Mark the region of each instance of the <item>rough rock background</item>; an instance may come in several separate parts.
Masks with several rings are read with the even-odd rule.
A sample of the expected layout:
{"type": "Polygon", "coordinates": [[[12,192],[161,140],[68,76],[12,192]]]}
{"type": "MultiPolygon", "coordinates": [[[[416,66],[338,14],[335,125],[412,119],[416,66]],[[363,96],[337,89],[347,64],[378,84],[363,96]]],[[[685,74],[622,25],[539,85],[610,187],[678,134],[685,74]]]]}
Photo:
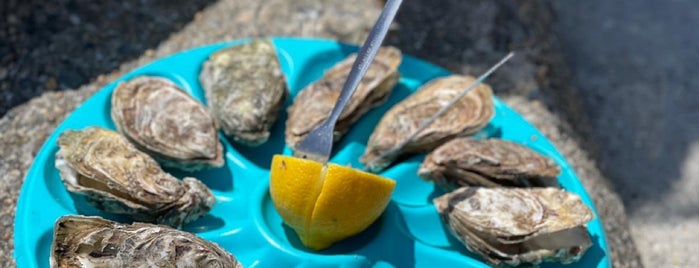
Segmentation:
{"type": "Polygon", "coordinates": [[[632,234],[642,254],[644,262],[648,267],[697,267],[699,256],[692,251],[699,246],[699,92],[699,78],[697,74],[699,59],[699,36],[696,29],[699,24],[699,2],[684,0],[663,1],[631,0],[607,1],[569,1],[551,1],[557,15],[555,30],[560,39],[561,48],[571,68],[572,77],[586,116],[590,119],[591,137],[596,143],[592,154],[625,204],[632,234]]]}
{"type": "Polygon", "coordinates": [[[127,59],[135,59],[147,49],[155,46],[172,32],[177,31],[192,20],[194,14],[214,0],[192,0],[183,5],[167,0],[126,1],[44,0],[7,0],[0,3],[0,116],[4,115],[8,109],[46,91],[73,89],[85,84],[98,75],[109,72],[117,68],[127,59]]]}
{"type": "MultiPolygon", "coordinates": [[[[668,187],[658,205],[653,202],[632,202],[653,195],[653,185],[640,192],[632,176],[619,174],[628,168],[642,170],[639,165],[617,169],[614,162],[629,143],[618,137],[606,140],[598,133],[623,133],[634,137],[635,132],[613,122],[614,110],[615,105],[623,104],[623,93],[614,94],[603,110],[598,110],[596,100],[606,100],[606,88],[619,86],[626,81],[586,83],[588,76],[604,82],[603,70],[595,72],[624,52],[624,45],[604,46],[606,38],[613,40],[615,33],[628,19],[613,20],[620,14],[606,14],[594,4],[535,1],[442,0],[438,1],[405,1],[387,43],[400,47],[405,53],[425,59],[456,72],[478,73],[513,48],[519,55],[488,81],[505,101],[538,127],[556,146],[573,166],[594,200],[605,225],[615,267],[641,267],[641,261],[630,233],[622,200],[633,207],[631,224],[635,239],[640,242],[645,264],[652,267],[687,266],[696,262],[690,250],[697,242],[690,228],[696,221],[696,199],[686,199],[683,195],[697,189],[686,177],[699,171],[681,154],[671,154],[682,166],[682,178],[668,187]],[[580,30],[582,36],[595,37],[595,25],[607,29],[597,48],[610,48],[607,54],[595,57],[594,50],[577,50],[580,41],[570,29],[580,30]],[[608,59],[580,68],[569,69],[565,61],[572,62],[574,67],[600,57],[608,59]],[[588,14],[611,17],[611,22],[584,17],[588,14]],[[637,204],[646,204],[642,213],[636,212],[637,204]],[[599,163],[612,180],[598,170],[599,163]],[[668,243],[671,236],[683,241],[668,243]],[[612,132],[599,130],[614,125],[612,132]],[[645,222],[650,214],[655,221],[645,222]],[[671,205],[686,204],[678,208],[671,205]]],[[[381,1],[365,0],[348,3],[339,0],[327,1],[258,1],[246,0],[196,1],[181,7],[166,1],[127,0],[101,6],[88,1],[62,0],[48,6],[42,1],[30,1],[29,9],[20,15],[8,13],[19,3],[11,0],[0,3],[0,13],[5,21],[0,36],[0,99],[68,88],[76,89],[47,93],[9,111],[0,121],[0,147],[7,152],[0,162],[0,255],[0,267],[12,267],[13,227],[14,207],[22,181],[33,158],[46,138],[68,113],[102,86],[139,65],[184,49],[215,42],[250,36],[288,35],[332,38],[351,43],[360,43],[378,14],[381,1]],[[51,45],[30,53],[26,51],[32,42],[13,47],[15,40],[35,40],[31,31],[42,31],[53,22],[55,30],[40,33],[51,45]],[[79,72],[80,80],[71,75],[61,76],[62,66],[79,72]],[[45,20],[34,19],[36,12],[49,14],[45,20]],[[111,19],[100,16],[111,11],[120,15],[111,19]],[[32,20],[32,29],[23,28],[27,20],[32,20]],[[18,51],[27,58],[11,58],[18,51]],[[32,65],[27,74],[17,71],[32,65]],[[95,47],[71,48],[90,43],[95,47]],[[193,12],[205,6],[203,12],[193,12]]],[[[684,109],[692,110],[694,95],[666,90],[667,103],[680,99],[684,109]]],[[[634,110],[645,107],[641,101],[623,112],[623,119],[637,120],[638,132],[643,132],[646,117],[635,117],[634,110]]],[[[656,131],[650,139],[632,142],[634,153],[644,153],[645,144],[658,137],[656,131]]],[[[649,58],[630,59],[640,74],[649,58]]],[[[656,167],[652,183],[662,186],[663,170],[656,167]]],[[[664,157],[664,145],[654,145],[655,159],[664,157]]],[[[673,1],[667,15],[682,8],[683,1],[673,1]]],[[[654,101],[654,90],[646,88],[643,100],[654,101]]],[[[696,146],[687,146],[686,155],[698,155],[696,146]]],[[[683,141],[697,140],[690,128],[683,141]]],[[[673,144],[673,136],[662,134],[665,144],[673,144]]],[[[642,86],[652,78],[629,86],[627,90],[642,86]]],[[[677,78],[673,72],[663,79],[668,83],[677,78]]],[[[635,22],[633,12],[619,11],[635,22]]],[[[669,128],[686,126],[670,120],[669,128]]],[[[622,1],[623,11],[634,6],[622,1]]],[[[682,118],[691,120],[697,113],[690,113],[682,118]]],[[[678,36],[673,44],[687,41],[678,36]]],[[[653,164],[653,158],[648,158],[643,164],[653,164]]],[[[680,88],[688,91],[691,81],[680,88]]],[[[656,25],[655,31],[669,30],[656,25]]]]}

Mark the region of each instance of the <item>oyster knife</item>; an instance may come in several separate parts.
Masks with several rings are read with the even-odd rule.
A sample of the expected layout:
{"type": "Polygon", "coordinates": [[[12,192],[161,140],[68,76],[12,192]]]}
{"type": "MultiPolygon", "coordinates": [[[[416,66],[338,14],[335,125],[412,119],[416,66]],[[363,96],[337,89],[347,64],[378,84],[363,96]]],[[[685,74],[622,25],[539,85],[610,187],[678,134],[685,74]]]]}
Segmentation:
{"type": "Polygon", "coordinates": [[[329,117],[320,125],[309,133],[296,148],[293,156],[309,159],[323,163],[327,163],[332,150],[334,127],[342,111],[348,102],[368,69],[384,39],[389,27],[403,0],[389,0],[384,7],[376,23],[361,48],[335,105],[329,117]]]}

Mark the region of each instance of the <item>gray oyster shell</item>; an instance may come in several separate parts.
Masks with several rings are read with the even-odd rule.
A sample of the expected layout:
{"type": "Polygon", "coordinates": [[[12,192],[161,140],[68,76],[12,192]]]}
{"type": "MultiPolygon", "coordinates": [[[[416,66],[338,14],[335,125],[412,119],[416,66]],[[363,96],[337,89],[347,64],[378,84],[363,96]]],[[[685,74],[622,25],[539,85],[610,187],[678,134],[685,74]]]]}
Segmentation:
{"type": "Polygon", "coordinates": [[[471,251],[479,254],[488,262],[494,265],[503,265],[538,264],[545,261],[558,262],[566,264],[578,261],[592,244],[585,224],[594,218],[593,214],[577,195],[553,187],[539,188],[499,188],[463,187],[435,199],[434,203],[443,220],[449,227],[453,234],[471,251]]]}
{"type": "Polygon", "coordinates": [[[208,105],[221,126],[225,135],[240,143],[252,146],[259,145],[267,141],[270,135],[270,128],[274,123],[288,93],[286,83],[273,44],[268,40],[256,40],[250,43],[226,48],[213,53],[203,66],[200,76],[200,80],[205,91],[208,105]]]}
{"type": "Polygon", "coordinates": [[[468,136],[474,134],[488,124],[494,113],[491,87],[485,84],[480,84],[458,101],[441,116],[402,147],[392,152],[395,147],[404,142],[417,131],[422,123],[433,115],[473,82],[475,78],[470,76],[452,75],[447,77],[439,78],[431,81],[390,109],[382,118],[374,130],[369,139],[366,150],[360,160],[370,171],[376,172],[382,170],[400,156],[409,153],[427,152],[454,138],[468,136]]]}
{"type": "Polygon", "coordinates": [[[223,147],[218,138],[216,122],[206,108],[171,81],[162,78],[142,76],[119,84],[112,94],[111,116],[119,131],[141,150],[151,155],[164,165],[187,170],[194,170],[209,166],[218,167],[223,166],[223,147]]]}
{"type": "Polygon", "coordinates": [[[81,267],[226,267],[242,267],[235,257],[214,243],[202,239],[193,234],[163,226],[144,223],[135,223],[130,225],[117,223],[97,217],[73,216],[63,216],[57,220],[54,226],[54,236],[51,248],[50,265],[54,268],[81,267]]]}
{"type": "Polygon", "coordinates": [[[557,177],[561,172],[559,167],[553,160],[517,143],[495,138],[480,140],[476,140],[468,138],[457,138],[446,143],[436,149],[427,156],[418,170],[418,175],[424,179],[432,181],[446,189],[451,189],[462,186],[485,186],[489,187],[508,186],[524,187],[539,186],[558,186],[557,177]]]}
{"type": "MultiPolygon", "coordinates": [[[[326,71],[322,78],[303,89],[294,99],[293,103],[287,110],[289,115],[286,123],[285,136],[286,142],[291,148],[295,148],[305,137],[309,132],[320,125],[327,119],[337,100],[356,58],[356,54],[352,54],[326,71]]],[[[398,68],[402,60],[401,51],[394,47],[381,47],[376,56],[348,103],[344,108],[334,128],[334,141],[338,140],[349,130],[350,126],[371,109],[385,102],[399,79],[398,68]]]]}
{"type": "Polygon", "coordinates": [[[179,228],[182,224],[196,219],[209,212],[216,202],[211,191],[199,180],[192,178],[185,178],[182,182],[162,170],[155,160],[146,154],[139,151],[121,135],[116,132],[96,127],[91,127],[80,131],[67,130],[60,135],[58,141],[60,149],[56,154],[55,165],[66,188],[73,193],[84,195],[89,203],[102,210],[112,213],[126,215],[138,221],[159,223],[179,228]]]}

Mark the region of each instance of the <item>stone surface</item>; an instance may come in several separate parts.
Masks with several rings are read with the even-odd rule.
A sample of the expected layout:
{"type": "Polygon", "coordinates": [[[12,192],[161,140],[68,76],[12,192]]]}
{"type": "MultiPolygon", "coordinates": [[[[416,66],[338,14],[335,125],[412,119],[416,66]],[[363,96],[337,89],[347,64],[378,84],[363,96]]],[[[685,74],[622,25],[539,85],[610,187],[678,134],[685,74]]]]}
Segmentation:
{"type": "MultiPolygon", "coordinates": [[[[578,134],[585,131],[584,117],[567,115],[573,113],[580,114],[579,105],[568,83],[570,78],[550,26],[553,16],[548,6],[539,1],[448,0],[437,3],[426,1],[405,1],[387,43],[399,47],[407,54],[417,56],[457,72],[478,74],[511,49],[518,50],[518,56],[489,80],[498,95],[540,129],[556,146],[571,164],[591,195],[600,213],[610,244],[615,267],[640,267],[639,257],[629,233],[623,206],[619,199],[583,148],[585,143],[578,134]]],[[[0,146],[10,153],[0,161],[0,203],[6,204],[0,212],[0,267],[15,266],[11,253],[13,245],[12,226],[16,201],[20,185],[36,153],[46,138],[71,110],[102,86],[136,67],[158,58],[191,47],[238,38],[256,36],[289,35],[331,38],[350,43],[361,43],[378,15],[380,4],[373,0],[357,2],[308,0],[300,1],[271,0],[261,2],[249,0],[221,0],[196,15],[195,19],[156,48],[145,53],[139,59],[125,63],[116,71],[98,78],[74,91],[48,93],[10,111],[0,121],[0,146]]]]}
{"type": "Polygon", "coordinates": [[[8,0],[0,2],[0,73],[0,116],[4,115],[9,109],[34,97],[45,91],[53,91],[74,88],[89,82],[91,78],[119,67],[125,59],[135,59],[147,49],[155,46],[172,32],[180,29],[201,9],[215,0],[192,0],[184,4],[166,0],[133,0],[111,1],[71,0],[41,0],[29,1],[8,0]]]}
{"type": "Polygon", "coordinates": [[[689,0],[657,1],[639,0],[603,1],[551,1],[558,17],[555,28],[566,60],[571,67],[574,85],[585,114],[589,119],[595,149],[592,154],[623,201],[629,216],[630,227],[646,267],[691,267],[699,264],[699,258],[694,249],[699,247],[699,126],[699,77],[697,73],[699,42],[696,27],[699,23],[699,2],[689,0]]]}

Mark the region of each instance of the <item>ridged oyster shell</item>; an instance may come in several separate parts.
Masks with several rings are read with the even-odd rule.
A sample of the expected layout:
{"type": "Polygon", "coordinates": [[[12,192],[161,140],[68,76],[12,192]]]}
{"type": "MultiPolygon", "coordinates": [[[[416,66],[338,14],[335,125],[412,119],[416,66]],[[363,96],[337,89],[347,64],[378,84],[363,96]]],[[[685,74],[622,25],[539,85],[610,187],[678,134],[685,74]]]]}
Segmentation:
{"type": "Polygon", "coordinates": [[[51,247],[50,264],[53,268],[76,267],[195,267],[242,267],[235,257],[214,243],[202,239],[193,234],[163,226],[144,223],[122,224],[106,220],[99,217],[71,216],[63,216],[57,220],[54,226],[54,239],[51,247]]]}
{"type": "Polygon", "coordinates": [[[274,123],[288,93],[286,83],[273,44],[268,40],[256,40],[247,44],[239,45],[223,49],[213,53],[203,66],[200,76],[200,80],[205,91],[208,105],[221,126],[225,135],[240,143],[252,146],[260,145],[268,140],[270,133],[269,129],[274,123]]]}
{"type": "Polygon", "coordinates": [[[446,189],[451,189],[462,186],[486,186],[490,187],[507,186],[527,187],[532,186],[558,186],[557,177],[561,172],[559,167],[553,160],[517,143],[495,138],[476,140],[468,138],[457,138],[446,143],[427,155],[418,171],[418,175],[424,179],[433,181],[446,189]]]}
{"type": "Polygon", "coordinates": [[[119,84],[112,94],[111,116],[119,131],[141,150],[149,154],[165,165],[187,170],[195,170],[208,166],[219,167],[223,165],[223,147],[218,138],[215,120],[204,106],[185,92],[175,84],[166,79],[155,77],[142,76],[119,84]]]}
{"type": "MultiPolygon", "coordinates": [[[[323,77],[305,88],[294,98],[294,102],[287,110],[289,115],[286,123],[285,138],[288,145],[293,148],[301,142],[310,131],[317,127],[327,119],[339,96],[357,55],[352,54],[326,71],[323,77]]],[[[334,128],[334,141],[338,140],[349,130],[350,126],[371,109],[385,102],[399,79],[398,67],[402,60],[401,51],[394,47],[381,47],[376,56],[348,103],[344,108],[334,128]]]]}
{"type": "Polygon", "coordinates": [[[86,196],[87,201],[99,209],[112,213],[127,215],[136,220],[163,224],[179,228],[183,224],[198,218],[207,213],[215,205],[215,199],[211,191],[199,180],[192,178],[185,178],[182,182],[162,170],[155,160],[146,154],[139,151],[123,137],[116,132],[96,127],[90,127],[80,131],[67,130],[60,135],[58,141],[60,149],[56,154],[56,167],[64,184],[69,191],[86,196]]]}
{"type": "Polygon", "coordinates": [[[431,117],[473,82],[475,78],[470,76],[453,75],[436,79],[423,86],[414,93],[391,108],[382,118],[370,137],[364,154],[360,160],[371,171],[375,172],[383,169],[401,155],[409,153],[427,152],[453,138],[472,135],[488,124],[494,113],[491,87],[485,84],[480,84],[457,102],[439,118],[422,131],[410,142],[395,152],[380,158],[378,158],[409,138],[420,126],[423,122],[431,117]]]}
{"type": "Polygon", "coordinates": [[[553,187],[539,188],[499,188],[463,187],[433,200],[444,221],[459,240],[463,242],[469,250],[479,254],[488,262],[495,265],[539,264],[544,261],[570,263],[579,260],[591,245],[591,239],[584,224],[593,219],[593,214],[577,195],[553,187]]]}

